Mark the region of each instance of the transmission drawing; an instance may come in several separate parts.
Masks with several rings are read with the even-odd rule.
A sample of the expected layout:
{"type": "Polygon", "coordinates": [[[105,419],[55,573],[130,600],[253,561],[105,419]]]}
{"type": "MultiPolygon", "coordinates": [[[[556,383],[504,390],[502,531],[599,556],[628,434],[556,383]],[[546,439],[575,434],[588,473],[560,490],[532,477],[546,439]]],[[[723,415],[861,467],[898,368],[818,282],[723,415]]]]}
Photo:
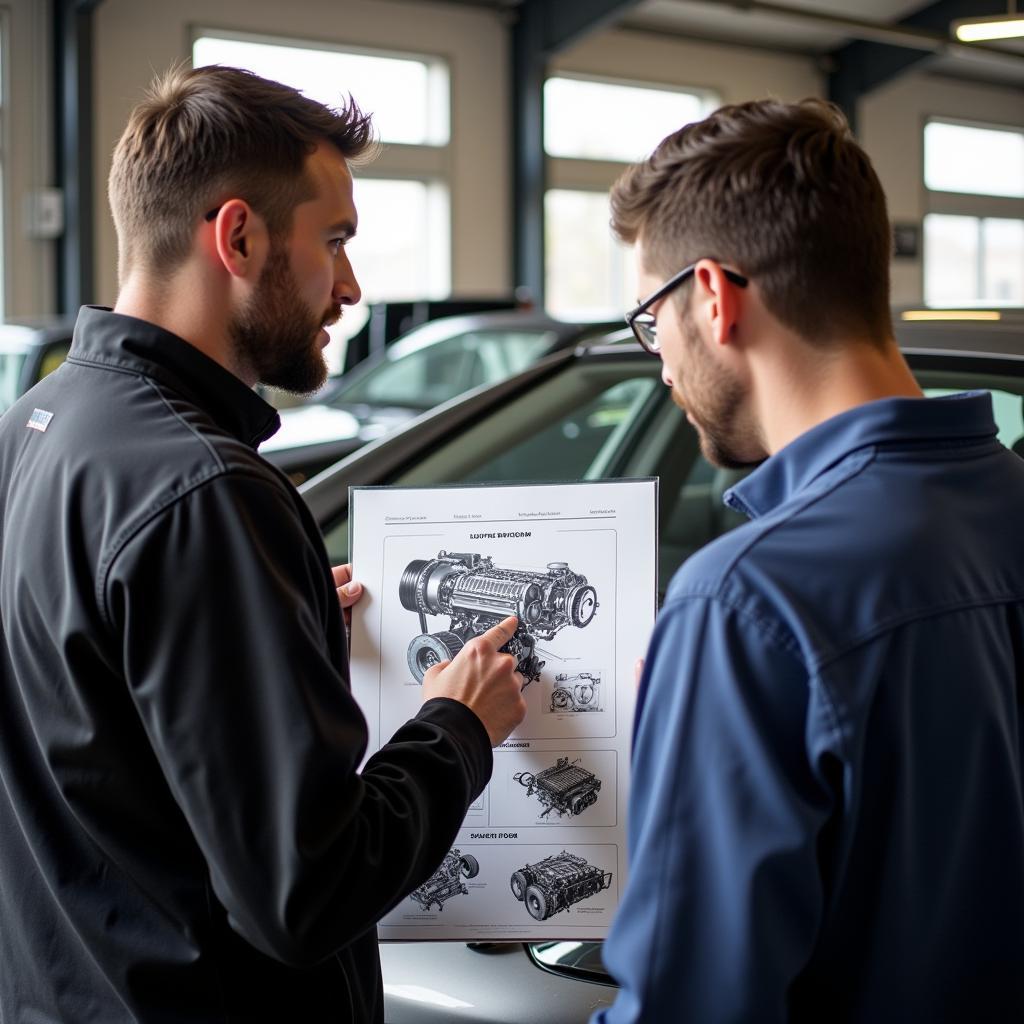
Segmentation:
{"type": "Polygon", "coordinates": [[[593,772],[578,766],[578,759],[570,764],[568,757],[559,757],[555,765],[544,769],[534,774],[528,771],[516,772],[512,779],[527,788],[527,797],[535,795],[544,808],[541,818],[555,810],[560,817],[566,814],[574,817],[596,802],[602,783],[593,772]]]}
{"type": "Polygon", "coordinates": [[[572,571],[566,562],[550,561],[545,571],[496,567],[492,558],[476,553],[440,551],[436,558],[410,560],[399,581],[399,598],[403,607],[419,616],[420,633],[409,644],[407,655],[408,667],[417,682],[422,682],[425,672],[434,664],[452,659],[467,642],[512,614],[520,620],[513,638],[502,649],[517,658],[517,668],[528,683],[537,680],[545,663],[537,654],[537,641],[550,641],[565,627],[585,628],[592,621],[599,606],[595,589],[585,577],[572,571]],[[448,629],[430,633],[426,615],[451,617],[448,629]]]}
{"type": "Polygon", "coordinates": [[[555,677],[548,711],[553,712],[585,712],[601,710],[601,676],[599,672],[581,672],[574,675],[559,672],[555,677]]]}
{"type": "Polygon", "coordinates": [[[409,898],[418,903],[427,912],[435,902],[439,911],[443,911],[443,902],[456,895],[468,895],[468,890],[462,878],[471,879],[479,873],[479,862],[472,854],[461,854],[459,848],[453,848],[446,854],[441,866],[429,879],[411,893],[409,898]]]}
{"type": "Polygon", "coordinates": [[[583,857],[564,851],[533,864],[527,864],[512,874],[510,884],[514,897],[524,903],[529,914],[537,921],[543,921],[557,913],[610,887],[612,874],[590,864],[583,857]]]}

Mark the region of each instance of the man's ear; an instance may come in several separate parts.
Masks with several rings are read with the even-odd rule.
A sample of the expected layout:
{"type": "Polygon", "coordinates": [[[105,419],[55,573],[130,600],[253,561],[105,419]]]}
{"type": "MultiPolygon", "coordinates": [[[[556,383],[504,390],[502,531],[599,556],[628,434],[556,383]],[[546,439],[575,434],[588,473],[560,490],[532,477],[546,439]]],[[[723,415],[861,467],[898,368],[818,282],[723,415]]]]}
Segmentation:
{"type": "Polygon", "coordinates": [[[713,260],[706,259],[698,262],[695,272],[695,301],[711,330],[711,335],[715,344],[720,345],[729,344],[733,339],[734,330],[742,313],[742,289],[727,278],[721,266],[713,260]]]}
{"type": "Polygon", "coordinates": [[[214,245],[217,257],[224,268],[232,277],[256,280],[262,268],[269,245],[269,237],[264,221],[243,199],[230,199],[221,206],[213,223],[214,245]]]}

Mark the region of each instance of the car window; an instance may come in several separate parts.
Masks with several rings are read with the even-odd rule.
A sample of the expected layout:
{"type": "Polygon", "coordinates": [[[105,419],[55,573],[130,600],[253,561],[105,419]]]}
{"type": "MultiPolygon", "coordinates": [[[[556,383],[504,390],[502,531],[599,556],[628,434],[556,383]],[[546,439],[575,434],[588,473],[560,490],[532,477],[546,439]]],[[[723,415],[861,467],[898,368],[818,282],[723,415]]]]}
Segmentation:
{"type": "Polygon", "coordinates": [[[7,352],[0,352],[0,413],[10,407],[19,396],[22,373],[26,358],[25,353],[7,352]]]}
{"type": "Polygon", "coordinates": [[[481,384],[496,382],[520,371],[548,350],[554,342],[554,334],[546,330],[528,331],[520,330],[510,332],[478,331],[456,335],[381,364],[340,389],[332,399],[332,403],[362,403],[405,406],[424,409],[430,408],[481,384]]]}
{"type": "MultiPolygon", "coordinates": [[[[523,480],[591,479],[596,476],[623,475],[619,470],[622,458],[652,410],[667,400],[656,375],[656,364],[633,360],[616,365],[589,366],[578,363],[523,396],[510,401],[473,426],[457,434],[419,461],[412,469],[386,482],[409,486],[447,482],[497,482],[523,480]]],[[[347,518],[327,531],[328,551],[334,561],[345,561],[348,551],[347,518]]]]}
{"type": "MultiPolygon", "coordinates": [[[[998,432],[998,438],[1002,444],[1012,449],[1024,442],[1024,400],[1021,395],[996,388],[988,389],[993,401],[993,410],[998,432]]],[[[928,397],[937,397],[959,393],[963,389],[928,387],[923,390],[928,397]]]]}
{"type": "Polygon", "coordinates": [[[53,343],[47,347],[40,361],[37,380],[41,380],[55,370],[66,360],[70,347],[70,341],[53,343]]]}

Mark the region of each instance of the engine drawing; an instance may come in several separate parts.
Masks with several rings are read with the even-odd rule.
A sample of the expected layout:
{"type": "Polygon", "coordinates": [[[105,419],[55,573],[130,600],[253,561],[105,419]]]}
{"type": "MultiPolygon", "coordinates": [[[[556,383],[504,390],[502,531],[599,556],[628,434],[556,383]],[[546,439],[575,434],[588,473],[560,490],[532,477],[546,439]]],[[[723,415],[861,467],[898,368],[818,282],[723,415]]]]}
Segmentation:
{"type": "Polygon", "coordinates": [[[564,851],[533,864],[527,864],[512,874],[510,881],[511,890],[516,899],[524,903],[529,914],[537,921],[542,921],[610,887],[612,874],[590,864],[583,857],[564,851]]]}
{"type": "Polygon", "coordinates": [[[410,561],[399,580],[399,598],[403,607],[419,616],[420,633],[409,643],[407,658],[409,669],[419,683],[431,665],[453,658],[468,641],[513,614],[520,620],[514,636],[502,649],[516,657],[518,669],[529,683],[538,679],[545,663],[537,654],[537,641],[550,641],[565,627],[585,628],[592,621],[599,606],[596,591],[585,576],[573,572],[565,562],[549,562],[546,571],[505,568],[495,565],[492,558],[475,553],[441,551],[436,558],[410,561]],[[450,616],[450,626],[445,630],[429,633],[426,616],[450,616]]]}
{"type": "Polygon", "coordinates": [[[468,890],[462,878],[471,879],[479,873],[479,862],[472,854],[461,854],[459,848],[453,848],[446,855],[439,869],[426,881],[411,893],[409,898],[418,903],[424,911],[428,911],[435,902],[439,911],[443,911],[443,902],[456,895],[468,895],[468,890]]]}
{"type": "Polygon", "coordinates": [[[594,672],[582,672],[571,676],[565,673],[557,673],[551,695],[549,710],[553,712],[585,712],[601,710],[600,692],[601,674],[594,672]]]}
{"type": "Polygon", "coordinates": [[[579,759],[571,763],[568,757],[559,757],[555,764],[534,774],[528,771],[518,772],[513,775],[513,780],[526,788],[528,797],[535,795],[545,808],[541,818],[555,810],[560,817],[566,814],[573,816],[577,815],[596,802],[602,783],[593,772],[578,766],[579,759]]]}

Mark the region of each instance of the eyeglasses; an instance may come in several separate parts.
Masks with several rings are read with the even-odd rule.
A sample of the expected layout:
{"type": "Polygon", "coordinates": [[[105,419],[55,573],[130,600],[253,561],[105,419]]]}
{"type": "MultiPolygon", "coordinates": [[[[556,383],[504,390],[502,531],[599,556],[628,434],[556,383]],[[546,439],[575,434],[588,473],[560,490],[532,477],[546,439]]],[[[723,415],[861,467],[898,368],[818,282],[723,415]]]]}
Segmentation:
{"type": "MultiPolygon", "coordinates": [[[[660,347],[656,332],[656,316],[649,312],[650,307],[663,298],[694,274],[697,266],[696,262],[687,266],[667,281],[625,316],[625,321],[632,330],[638,342],[644,350],[657,356],[660,352],[660,347]]],[[[722,268],[724,274],[728,280],[740,287],[746,287],[749,282],[747,278],[732,270],[722,268]]]]}

